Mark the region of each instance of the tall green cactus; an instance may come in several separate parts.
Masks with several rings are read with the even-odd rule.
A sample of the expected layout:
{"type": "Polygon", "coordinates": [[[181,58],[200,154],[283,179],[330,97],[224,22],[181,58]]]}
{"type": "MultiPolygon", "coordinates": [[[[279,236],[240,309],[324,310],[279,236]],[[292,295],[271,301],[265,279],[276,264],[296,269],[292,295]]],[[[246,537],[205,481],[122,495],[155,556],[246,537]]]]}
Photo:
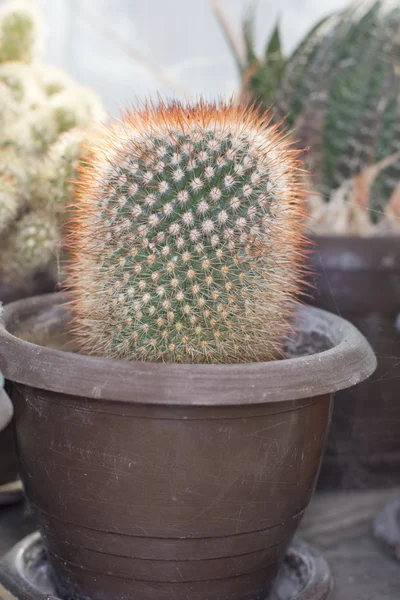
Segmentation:
{"type": "MultiPolygon", "coordinates": [[[[335,14],[312,30],[286,64],[275,100],[276,120],[286,119],[286,125],[301,147],[308,148],[307,161],[316,191],[326,200],[332,198],[336,190],[385,158],[396,155],[400,148],[400,5],[392,0],[371,0],[355,4],[343,11],[335,14]]],[[[396,160],[378,174],[368,191],[369,213],[372,223],[378,221],[391,201],[400,179],[400,160],[396,160]]],[[[252,87],[252,96],[262,101],[270,98],[270,90],[252,87]]]]}
{"type": "Polygon", "coordinates": [[[70,280],[75,316],[75,335],[83,351],[115,358],[178,362],[227,362],[265,360],[277,357],[301,280],[302,220],[302,191],[296,154],[266,117],[259,117],[255,111],[229,105],[216,106],[202,102],[192,108],[176,103],[127,112],[121,121],[107,128],[82,173],[71,232],[72,259],[70,280]]]}

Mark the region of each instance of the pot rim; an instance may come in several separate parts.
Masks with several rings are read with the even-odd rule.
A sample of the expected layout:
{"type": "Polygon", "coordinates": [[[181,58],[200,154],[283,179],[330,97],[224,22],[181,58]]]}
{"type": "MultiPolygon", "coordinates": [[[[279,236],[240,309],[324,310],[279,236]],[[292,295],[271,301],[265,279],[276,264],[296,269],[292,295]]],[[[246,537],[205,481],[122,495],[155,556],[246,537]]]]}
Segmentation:
{"type": "Polygon", "coordinates": [[[3,318],[0,322],[0,368],[7,379],[20,384],[74,396],[125,403],[190,406],[218,406],[260,404],[296,400],[329,394],[353,386],[370,376],[378,364],[369,344],[361,333],[349,322],[338,316],[310,306],[299,306],[298,315],[301,320],[320,324],[334,339],[334,346],[328,350],[310,355],[267,362],[230,364],[189,364],[134,362],[82,355],[37,345],[23,340],[7,331],[7,324],[18,321],[40,310],[63,304],[68,300],[68,294],[56,293],[16,301],[5,307],[3,318]]]}
{"type": "Polygon", "coordinates": [[[337,243],[350,240],[350,243],[372,243],[378,246],[382,244],[390,244],[394,243],[399,244],[400,240],[400,234],[398,235],[394,234],[378,236],[361,236],[345,234],[346,235],[338,234],[320,234],[312,232],[308,234],[310,240],[318,241],[325,240],[330,241],[334,243],[337,241],[337,243]]]}
{"type": "Polygon", "coordinates": [[[310,257],[314,267],[323,268],[329,272],[336,271],[352,273],[358,272],[398,274],[400,270],[400,235],[366,237],[350,235],[320,235],[314,234],[309,236],[310,242],[310,257]],[[323,266],[318,263],[322,258],[324,262],[323,266]]]}

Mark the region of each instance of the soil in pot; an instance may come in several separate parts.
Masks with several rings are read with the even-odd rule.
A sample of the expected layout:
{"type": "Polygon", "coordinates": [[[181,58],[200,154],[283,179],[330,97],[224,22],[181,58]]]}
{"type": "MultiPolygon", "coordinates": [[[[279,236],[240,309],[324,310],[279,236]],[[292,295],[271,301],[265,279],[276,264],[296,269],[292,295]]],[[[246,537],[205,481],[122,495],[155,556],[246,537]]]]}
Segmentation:
{"type": "Polygon", "coordinates": [[[377,364],[369,345],[354,327],[338,317],[310,307],[299,309],[294,327],[296,334],[286,348],[291,358],[273,362],[230,365],[188,365],[127,362],[84,356],[56,348],[69,342],[65,331],[70,318],[65,296],[59,294],[16,302],[5,309],[5,327],[0,328],[0,367],[14,383],[12,390],[21,473],[57,578],[58,593],[65,598],[134,600],[229,600],[265,598],[315,486],[329,419],[332,393],[369,376],[377,364]],[[39,338],[46,346],[30,343],[39,338]]]}
{"type": "Polygon", "coordinates": [[[325,455],[318,484],[319,489],[353,489],[369,487],[387,487],[400,484],[400,406],[399,399],[400,355],[400,243],[399,237],[385,238],[317,237],[312,258],[312,267],[315,273],[315,291],[311,304],[340,315],[355,324],[369,341],[378,358],[378,367],[372,378],[353,388],[338,393],[335,398],[333,416],[325,455]]]}

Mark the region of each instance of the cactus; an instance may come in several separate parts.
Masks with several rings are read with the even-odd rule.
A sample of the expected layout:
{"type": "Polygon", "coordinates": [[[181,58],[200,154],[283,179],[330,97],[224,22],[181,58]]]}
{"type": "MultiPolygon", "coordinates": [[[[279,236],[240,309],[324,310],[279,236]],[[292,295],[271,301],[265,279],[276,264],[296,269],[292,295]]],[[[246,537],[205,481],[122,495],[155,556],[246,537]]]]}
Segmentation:
{"type": "Polygon", "coordinates": [[[13,177],[6,174],[7,175],[0,175],[0,234],[13,222],[17,215],[19,206],[17,188],[16,183],[13,177]]]}
{"type": "Polygon", "coordinates": [[[52,215],[42,212],[30,211],[15,222],[5,239],[1,241],[0,252],[4,263],[3,268],[4,275],[9,276],[9,279],[22,280],[48,265],[54,257],[55,252],[60,236],[56,222],[52,215]]]}
{"type": "Polygon", "coordinates": [[[309,55],[327,19],[326,16],[317,23],[289,56],[285,54],[282,47],[280,25],[278,20],[267,41],[263,55],[258,57],[255,48],[254,29],[255,15],[253,5],[247,12],[243,24],[243,39],[245,51],[245,57],[243,64],[236,58],[241,79],[242,88],[241,93],[243,101],[249,102],[256,100],[258,107],[263,111],[268,111],[275,102],[281,91],[282,81],[288,69],[295,70],[296,77],[299,78],[309,55]]]}
{"type": "MultiPolygon", "coordinates": [[[[301,147],[309,149],[306,155],[307,166],[311,174],[314,188],[326,205],[327,215],[326,224],[336,212],[328,206],[330,200],[338,201],[338,190],[352,187],[359,176],[369,168],[396,154],[400,149],[400,6],[391,0],[369,0],[352,6],[331,16],[313,29],[286,63],[278,92],[274,93],[276,120],[280,121],[286,117],[286,126],[301,147]]],[[[386,218],[391,209],[389,205],[400,179],[400,159],[381,170],[370,186],[369,191],[354,210],[366,212],[362,232],[369,218],[368,234],[380,231],[379,221],[386,218]],[[369,204],[364,203],[368,195],[369,204]]],[[[249,94],[266,105],[271,97],[270,90],[260,85],[256,88],[250,81],[249,94]]],[[[355,194],[346,194],[347,202],[356,203],[355,194]]],[[[348,222],[348,233],[353,226],[348,222]]],[[[337,228],[332,221],[332,231],[337,228]]],[[[261,64],[261,72],[266,68],[261,64]]]]}
{"type": "Polygon", "coordinates": [[[36,171],[31,181],[31,202],[33,207],[54,215],[61,223],[64,218],[65,212],[72,200],[75,189],[75,184],[79,176],[78,170],[80,162],[87,158],[89,154],[89,148],[95,138],[95,130],[76,128],[63,134],[49,148],[45,158],[37,167],[36,171]]]}
{"type": "Polygon", "coordinates": [[[0,62],[19,61],[26,63],[32,62],[40,53],[43,43],[43,25],[40,13],[36,10],[32,2],[28,0],[13,0],[4,4],[0,10],[0,62]]]}
{"type": "Polygon", "coordinates": [[[175,102],[126,111],[121,121],[106,128],[93,148],[91,158],[82,169],[77,199],[73,207],[70,244],[72,255],[68,285],[71,290],[75,317],[74,333],[81,351],[114,358],[177,362],[230,362],[268,360],[279,356],[281,342],[287,330],[295,296],[302,278],[301,253],[303,247],[301,206],[303,197],[297,154],[270,123],[268,116],[259,117],[255,111],[241,106],[209,104],[203,101],[192,108],[175,102]]]}
{"type": "Polygon", "coordinates": [[[12,0],[5,4],[0,13],[0,270],[0,279],[6,283],[14,282],[16,278],[34,276],[36,270],[44,270],[55,257],[66,207],[71,201],[77,176],[77,161],[87,153],[78,143],[89,140],[92,120],[104,118],[104,112],[100,101],[93,92],[79,85],[60,69],[43,64],[38,53],[41,43],[36,37],[40,32],[40,19],[31,3],[12,0]]]}

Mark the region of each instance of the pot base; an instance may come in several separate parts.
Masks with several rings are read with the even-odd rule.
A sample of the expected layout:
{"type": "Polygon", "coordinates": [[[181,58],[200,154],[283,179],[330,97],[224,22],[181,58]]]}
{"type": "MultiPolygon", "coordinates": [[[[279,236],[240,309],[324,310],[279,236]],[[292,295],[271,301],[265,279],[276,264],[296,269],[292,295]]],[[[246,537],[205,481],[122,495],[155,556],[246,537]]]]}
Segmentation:
{"type": "MultiPolygon", "coordinates": [[[[2,588],[14,596],[15,600],[58,600],[51,570],[43,543],[39,533],[34,533],[25,538],[14,547],[0,563],[0,597],[9,597],[2,594],[2,588]]],[[[320,553],[308,545],[296,539],[291,545],[287,551],[277,578],[267,600],[327,600],[332,587],[332,580],[329,567],[320,553]]]]}
{"type": "Polygon", "coordinates": [[[386,504],[378,514],[373,525],[373,532],[375,537],[396,559],[400,561],[400,497],[398,497],[386,504]]]}

